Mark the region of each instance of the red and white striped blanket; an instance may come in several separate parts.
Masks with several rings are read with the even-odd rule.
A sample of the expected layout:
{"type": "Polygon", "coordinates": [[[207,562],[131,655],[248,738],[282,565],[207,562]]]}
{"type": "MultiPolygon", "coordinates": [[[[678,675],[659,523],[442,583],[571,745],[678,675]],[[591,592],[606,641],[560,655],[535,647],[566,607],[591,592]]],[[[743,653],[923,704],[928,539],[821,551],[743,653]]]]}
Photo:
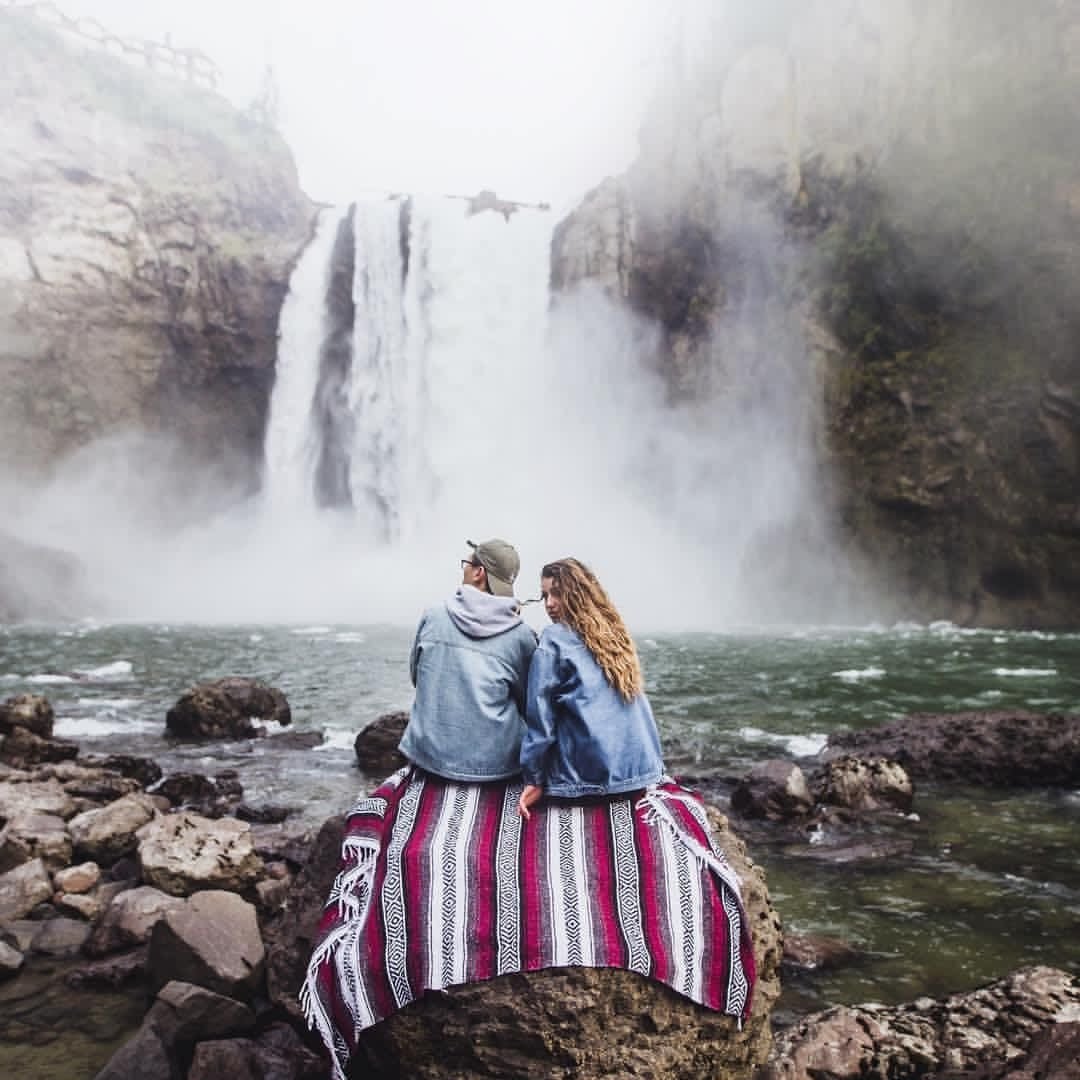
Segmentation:
{"type": "Polygon", "coordinates": [[[300,999],[310,1025],[319,1031],[335,1059],[335,1075],[341,1078],[361,1032],[428,991],[516,972],[575,965],[625,968],[660,981],[701,1005],[742,1020],[749,1012],[755,972],[751,941],[734,874],[711,839],[703,805],[696,795],[668,780],[639,797],[575,804],[543,801],[526,823],[515,810],[522,783],[455,784],[406,766],[352,808],[348,817],[341,863],[321,920],[300,999]]]}

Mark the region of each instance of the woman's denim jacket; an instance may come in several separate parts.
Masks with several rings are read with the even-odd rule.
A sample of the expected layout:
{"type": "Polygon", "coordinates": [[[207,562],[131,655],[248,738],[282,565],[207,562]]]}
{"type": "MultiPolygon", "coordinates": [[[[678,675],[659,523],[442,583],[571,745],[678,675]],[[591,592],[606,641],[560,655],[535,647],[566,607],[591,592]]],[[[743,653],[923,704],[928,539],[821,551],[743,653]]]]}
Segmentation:
{"type": "Polygon", "coordinates": [[[542,787],[546,795],[571,798],[628,792],[659,782],[665,773],[657,727],[648,700],[642,693],[627,703],[611,685],[577,632],[557,622],[544,630],[530,666],[525,737],[521,749],[521,765],[526,783],[542,787]]]}

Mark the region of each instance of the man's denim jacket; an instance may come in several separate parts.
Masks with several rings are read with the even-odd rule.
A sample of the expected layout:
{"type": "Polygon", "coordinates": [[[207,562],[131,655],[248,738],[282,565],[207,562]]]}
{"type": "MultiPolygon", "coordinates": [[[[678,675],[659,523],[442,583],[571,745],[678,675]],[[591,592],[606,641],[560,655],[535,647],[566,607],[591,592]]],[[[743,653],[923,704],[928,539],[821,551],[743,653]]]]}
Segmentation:
{"type": "Polygon", "coordinates": [[[524,697],[530,660],[536,645],[536,634],[516,614],[516,601],[489,596],[467,586],[450,602],[455,618],[444,604],[425,611],[417,630],[409,665],[416,692],[409,722],[398,749],[423,769],[452,780],[478,782],[505,779],[519,774],[519,749],[524,730],[524,697]],[[493,609],[492,614],[484,611],[470,623],[463,615],[463,598],[473,616],[478,605],[493,609]],[[471,627],[477,636],[462,631],[461,624],[471,627]]]}
{"type": "Polygon", "coordinates": [[[546,795],[570,798],[621,793],[642,788],[662,780],[664,769],[658,732],[649,702],[642,693],[627,703],[613,688],[577,632],[557,622],[544,629],[530,667],[525,737],[521,749],[521,765],[526,783],[542,786],[546,795]]]}

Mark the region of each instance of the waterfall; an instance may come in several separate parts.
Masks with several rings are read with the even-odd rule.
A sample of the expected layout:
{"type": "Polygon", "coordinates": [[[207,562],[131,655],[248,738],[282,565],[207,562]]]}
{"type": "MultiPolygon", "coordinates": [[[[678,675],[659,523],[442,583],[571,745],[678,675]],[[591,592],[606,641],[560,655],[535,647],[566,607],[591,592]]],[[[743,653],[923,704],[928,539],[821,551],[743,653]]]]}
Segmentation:
{"type": "Polygon", "coordinates": [[[282,316],[281,351],[266,451],[266,487],[272,499],[289,496],[298,512],[324,507],[352,511],[358,533],[371,543],[412,543],[448,519],[464,523],[492,497],[484,492],[501,489],[510,503],[524,498],[524,474],[511,463],[524,449],[517,422],[533,384],[545,336],[550,220],[537,213],[467,215],[461,202],[444,199],[384,199],[359,203],[326,219],[296,271],[282,316]],[[344,305],[334,277],[346,267],[351,275],[349,303],[344,305]]]}
{"type": "Polygon", "coordinates": [[[311,413],[318,381],[319,368],[312,358],[318,357],[326,332],[326,296],[331,267],[330,258],[344,213],[343,209],[321,212],[314,237],[294,269],[280,318],[275,384],[271,402],[265,439],[264,493],[269,505],[302,511],[313,505],[314,494],[308,482],[316,462],[317,446],[311,424],[311,413]]]}
{"type": "Polygon", "coordinates": [[[694,399],[673,403],[658,355],[657,329],[596,289],[585,286],[552,302],[549,286],[552,221],[539,211],[469,214],[459,200],[415,198],[367,201],[328,215],[296,274],[282,321],[282,353],[266,455],[266,490],[275,507],[267,534],[288,553],[290,584],[307,604],[342,605],[351,618],[385,618],[418,611],[453,585],[465,540],[504,535],[519,547],[525,569],[519,595],[534,594],[536,570],[548,559],[571,554],[594,563],[619,603],[653,626],[717,626],[827,614],[835,583],[816,453],[818,379],[776,279],[785,256],[761,227],[744,220],[724,242],[746,265],[746,287],[715,343],[715,369],[694,399]]]}

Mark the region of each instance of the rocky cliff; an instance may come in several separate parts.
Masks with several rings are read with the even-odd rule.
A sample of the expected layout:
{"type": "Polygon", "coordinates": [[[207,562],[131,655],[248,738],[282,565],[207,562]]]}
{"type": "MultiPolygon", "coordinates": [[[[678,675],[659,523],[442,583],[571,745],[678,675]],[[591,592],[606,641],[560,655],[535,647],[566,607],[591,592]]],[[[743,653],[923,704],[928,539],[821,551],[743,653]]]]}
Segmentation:
{"type": "Polygon", "coordinates": [[[62,33],[31,12],[0,8],[0,347],[0,453],[6,466],[23,477],[41,475],[62,456],[104,435],[122,432],[164,432],[193,460],[223,465],[245,487],[255,482],[274,370],[277,321],[292,264],[310,235],[315,209],[300,190],[292,155],[277,133],[208,90],[133,66],[62,33]]]}
{"type": "MultiPolygon", "coordinates": [[[[835,552],[852,565],[867,565],[883,613],[1002,626],[1075,626],[1080,619],[1080,257],[1080,155],[1069,104],[1080,90],[1080,20],[1068,4],[1047,0],[1026,7],[962,0],[942,6],[770,1],[749,12],[734,4],[691,5],[663,85],[642,128],[640,157],[626,174],[603,183],[556,231],[552,283],[562,290],[591,279],[656,321],[663,331],[659,357],[674,397],[725,393],[725,374],[749,351],[768,369],[763,382],[789,385],[816,428],[806,446],[816,457],[816,492],[835,552]]],[[[803,559],[797,522],[787,558],[803,559]]]]}

